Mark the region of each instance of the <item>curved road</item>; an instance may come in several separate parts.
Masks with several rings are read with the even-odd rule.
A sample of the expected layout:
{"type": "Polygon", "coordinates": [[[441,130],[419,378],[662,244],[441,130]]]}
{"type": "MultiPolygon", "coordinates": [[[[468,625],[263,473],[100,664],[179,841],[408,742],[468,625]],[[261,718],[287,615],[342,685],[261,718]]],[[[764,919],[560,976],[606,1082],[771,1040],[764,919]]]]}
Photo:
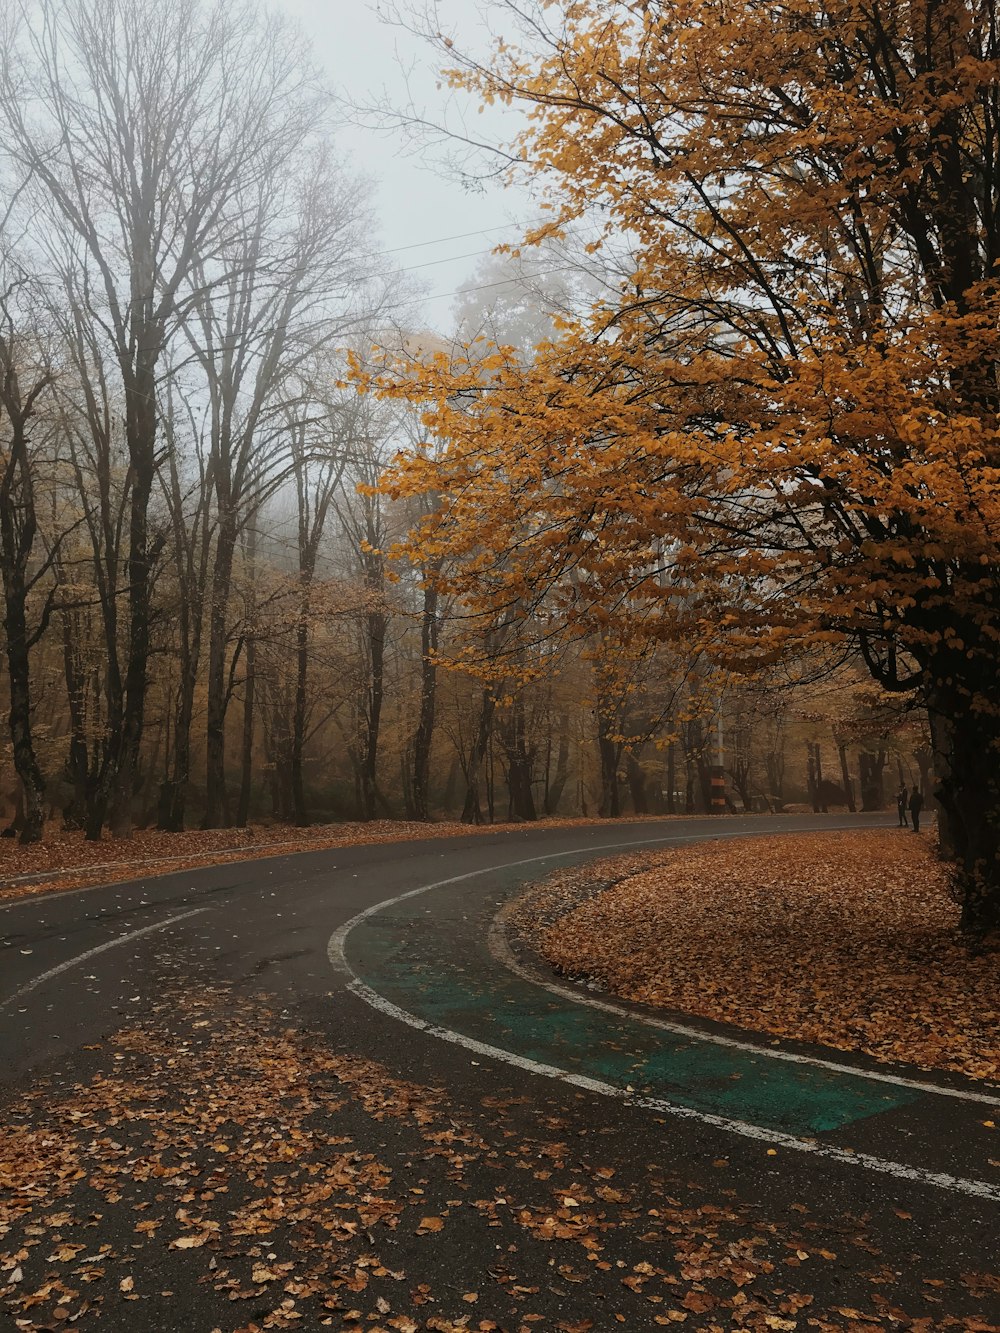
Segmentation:
{"type": "MultiPolygon", "coordinates": [[[[709,838],[885,823],[884,818],[793,817],[624,823],[345,848],[241,863],[0,905],[0,1096],[19,1143],[72,1153],[80,1175],[53,1178],[45,1164],[37,1200],[8,1161],[9,1212],[0,1187],[0,1301],[25,1330],[99,1318],[102,1329],[200,1330],[299,1327],[546,1329],[793,1327],[882,1328],[925,1318],[927,1329],[1000,1325],[996,1241],[1000,1188],[999,1106],[985,1087],[746,1036],[711,1025],[658,1019],[535,976],[487,936],[498,907],[520,885],[557,868],[621,851],[709,838]],[[251,1187],[288,1188],[274,1163],[293,1158],[310,1181],[330,1170],[330,1145],[348,1141],[372,1179],[355,1223],[330,1233],[335,1191],[303,1210],[337,1239],[339,1261],[271,1214],[249,1232],[270,1237],[263,1246],[240,1243],[251,1187]],[[251,1026],[260,1051],[311,1043],[294,1087],[329,1074],[344,1094],[336,1103],[310,1084],[308,1131],[291,1130],[271,1108],[269,1137],[248,1138],[225,1081],[245,1077],[255,1051],[227,1058],[225,1042],[251,1026]],[[112,1151],[126,1180],[85,1213],[52,1213],[56,1201],[95,1185],[95,1164],[112,1151]],[[205,1105],[229,1107],[214,1117],[211,1144],[190,1128],[201,1094],[170,1080],[197,1065],[200,1037],[220,1040],[198,1072],[205,1105]],[[165,1110],[118,1117],[104,1103],[121,1071],[120,1098],[153,1077],[165,1110]],[[171,1171],[169,1143],[183,1142],[190,1196],[179,1210],[158,1182],[171,1171]],[[202,1229],[188,1247],[139,1229],[136,1219],[162,1212],[167,1226],[190,1228],[194,1200],[202,1229]],[[198,1195],[189,1182],[206,1178],[209,1149],[235,1164],[229,1178],[198,1195]],[[318,1130],[342,1117],[350,1133],[327,1137],[317,1158],[318,1130]],[[245,1164],[248,1143],[268,1166],[260,1181],[245,1164]],[[134,1145],[115,1127],[120,1119],[140,1121],[134,1145]],[[157,1125],[156,1171],[149,1177],[150,1123],[157,1125]],[[374,1087],[383,1077],[391,1091],[380,1111],[374,1087]],[[87,1229],[78,1250],[66,1237],[77,1225],[87,1229]]],[[[263,1108],[276,1058],[253,1067],[263,1108]]]]}

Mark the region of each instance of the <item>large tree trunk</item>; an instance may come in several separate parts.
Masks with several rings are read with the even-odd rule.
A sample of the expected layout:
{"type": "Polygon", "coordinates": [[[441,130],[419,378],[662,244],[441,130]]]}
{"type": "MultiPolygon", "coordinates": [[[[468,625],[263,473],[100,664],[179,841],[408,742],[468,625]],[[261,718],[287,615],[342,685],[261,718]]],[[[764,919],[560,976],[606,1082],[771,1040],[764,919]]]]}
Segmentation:
{"type": "Polygon", "coordinates": [[[955,887],[961,906],[961,927],[977,935],[1000,930],[1000,768],[1000,723],[995,719],[958,710],[950,699],[931,707],[935,771],[938,779],[935,794],[943,814],[942,843],[955,867],[955,887]]]}
{"type": "Polygon", "coordinates": [[[152,555],[149,539],[149,507],[155,476],[155,450],[157,430],[157,389],[155,367],[160,351],[161,333],[154,327],[146,331],[146,346],[140,348],[133,377],[131,362],[122,362],[126,408],[126,431],[132,485],[129,516],[129,548],[126,566],[128,593],[128,631],[121,733],[114,759],[114,776],[112,790],[112,831],[116,837],[131,837],[133,823],[132,808],[136,787],[144,725],[151,636],[152,555]]]}

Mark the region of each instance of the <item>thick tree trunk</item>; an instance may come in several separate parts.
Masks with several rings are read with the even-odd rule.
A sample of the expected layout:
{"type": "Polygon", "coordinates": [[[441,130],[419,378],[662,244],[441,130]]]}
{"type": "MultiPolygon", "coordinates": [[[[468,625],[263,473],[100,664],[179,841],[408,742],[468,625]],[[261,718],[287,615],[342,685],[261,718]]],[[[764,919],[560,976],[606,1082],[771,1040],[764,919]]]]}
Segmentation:
{"type": "Polygon", "coordinates": [[[955,886],[961,906],[961,925],[964,930],[980,935],[1000,930],[1000,765],[1000,724],[997,719],[960,713],[949,699],[932,707],[935,772],[938,778],[935,793],[945,818],[942,841],[955,867],[955,886]]]}
{"type": "Polygon", "coordinates": [[[130,837],[133,825],[133,801],[136,789],[145,715],[151,635],[152,556],[149,539],[149,507],[155,476],[155,448],[157,429],[157,389],[154,369],[159,350],[157,333],[150,331],[149,346],[140,348],[135,378],[126,374],[126,426],[132,487],[129,514],[129,549],[126,563],[128,628],[121,734],[114,758],[114,777],[112,787],[112,831],[117,838],[130,837]]]}

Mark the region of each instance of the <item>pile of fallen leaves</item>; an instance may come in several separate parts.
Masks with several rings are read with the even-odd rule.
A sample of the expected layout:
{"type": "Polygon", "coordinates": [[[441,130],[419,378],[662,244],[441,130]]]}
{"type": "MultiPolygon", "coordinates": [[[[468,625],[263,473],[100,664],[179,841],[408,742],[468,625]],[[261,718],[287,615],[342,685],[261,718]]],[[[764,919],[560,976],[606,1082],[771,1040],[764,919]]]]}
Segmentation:
{"type": "Polygon", "coordinates": [[[904,830],[883,829],[741,839],[622,859],[552,877],[525,900],[517,919],[522,935],[563,975],[587,980],[622,997],[771,1034],[865,1053],[883,1061],[904,1062],[991,1079],[1000,1076],[1000,949],[978,948],[957,933],[958,910],[948,893],[946,872],[925,841],[904,830]]]}
{"type": "MultiPolygon", "coordinates": [[[[130,838],[87,842],[80,831],[67,831],[54,824],[47,827],[42,841],[23,847],[14,839],[0,839],[0,901],[33,894],[158,875],[231,861],[368,844],[495,833],[528,827],[524,823],[469,825],[453,821],[436,823],[396,820],[373,820],[307,826],[272,824],[238,828],[167,833],[153,829],[136,831],[130,838]]],[[[606,819],[546,818],[544,827],[551,828],[608,824],[606,819]]]]}

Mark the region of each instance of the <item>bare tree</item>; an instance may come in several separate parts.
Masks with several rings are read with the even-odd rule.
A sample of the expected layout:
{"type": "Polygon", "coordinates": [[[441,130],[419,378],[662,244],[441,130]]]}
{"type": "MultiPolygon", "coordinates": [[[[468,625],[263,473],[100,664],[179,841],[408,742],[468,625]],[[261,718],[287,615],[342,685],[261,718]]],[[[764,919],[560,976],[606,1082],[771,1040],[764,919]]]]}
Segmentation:
{"type": "Polygon", "coordinates": [[[308,151],[304,140],[296,154],[259,179],[241,197],[247,226],[231,256],[230,273],[224,282],[210,283],[208,269],[195,264],[196,293],[185,329],[193,356],[201,370],[210,411],[210,478],[214,493],[216,529],[209,600],[207,756],[205,827],[229,823],[225,762],[225,732],[228,703],[229,609],[234,558],[242,528],[292,472],[292,440],[321,406],[307,393],[306,378],[317,355],[370,318],[369,303],[379,301],[365,285],[355,259],[364,214],[357,185],[340,176],[328,153],[308,151]]]}
{"type": "Polygon", "coordinates": [[[302,48],[274,21],[260,21],[251,7],[203,6],[196,0],[163,0],[152,23],[144,0],[22,0],[12,10],[19,27],[6,33],[0,70],[0,119],[7,153],[30,178],[43,234],[62,233],[82,268],[74,288],[115,369],[122,400],[124,440],[130,475],[126,550],[123,559],[125,614],[122,670],[108,673],[108,684],[120,697],[109,700],[107,755],[93,803],[98,816],[113,802],[116,832],[127,832],[144,721],[150,648],[151,582],[157,551],[150,546],[149,509],[159,459],[159,378],[169,338],[203,292],[231,279],[247,224],[241,198],[247,184],[278,168],[316,122],[317,105],[302,48]]]}
{"type": "Polygon", "coordinates": [[[39,402],[54,381],[45,346],[30,334],[26,311],[38,294],[16,265],[0,255],[0,454],[0,576],[3,581],[5,640],[10,696],[9,719],[14,761],[24,798],[24,820],[19,834],[23,843],[37,842],[42,836],[45,784],[33,742],[30,650],[43,634],[52,609],[54,584],[35,625],[30,625],[29,600],[32,590],[51,568],[51,554],[33,567],[38,529],[36,498],[36,458],[30,444],[30,424],[39,402]]]}

